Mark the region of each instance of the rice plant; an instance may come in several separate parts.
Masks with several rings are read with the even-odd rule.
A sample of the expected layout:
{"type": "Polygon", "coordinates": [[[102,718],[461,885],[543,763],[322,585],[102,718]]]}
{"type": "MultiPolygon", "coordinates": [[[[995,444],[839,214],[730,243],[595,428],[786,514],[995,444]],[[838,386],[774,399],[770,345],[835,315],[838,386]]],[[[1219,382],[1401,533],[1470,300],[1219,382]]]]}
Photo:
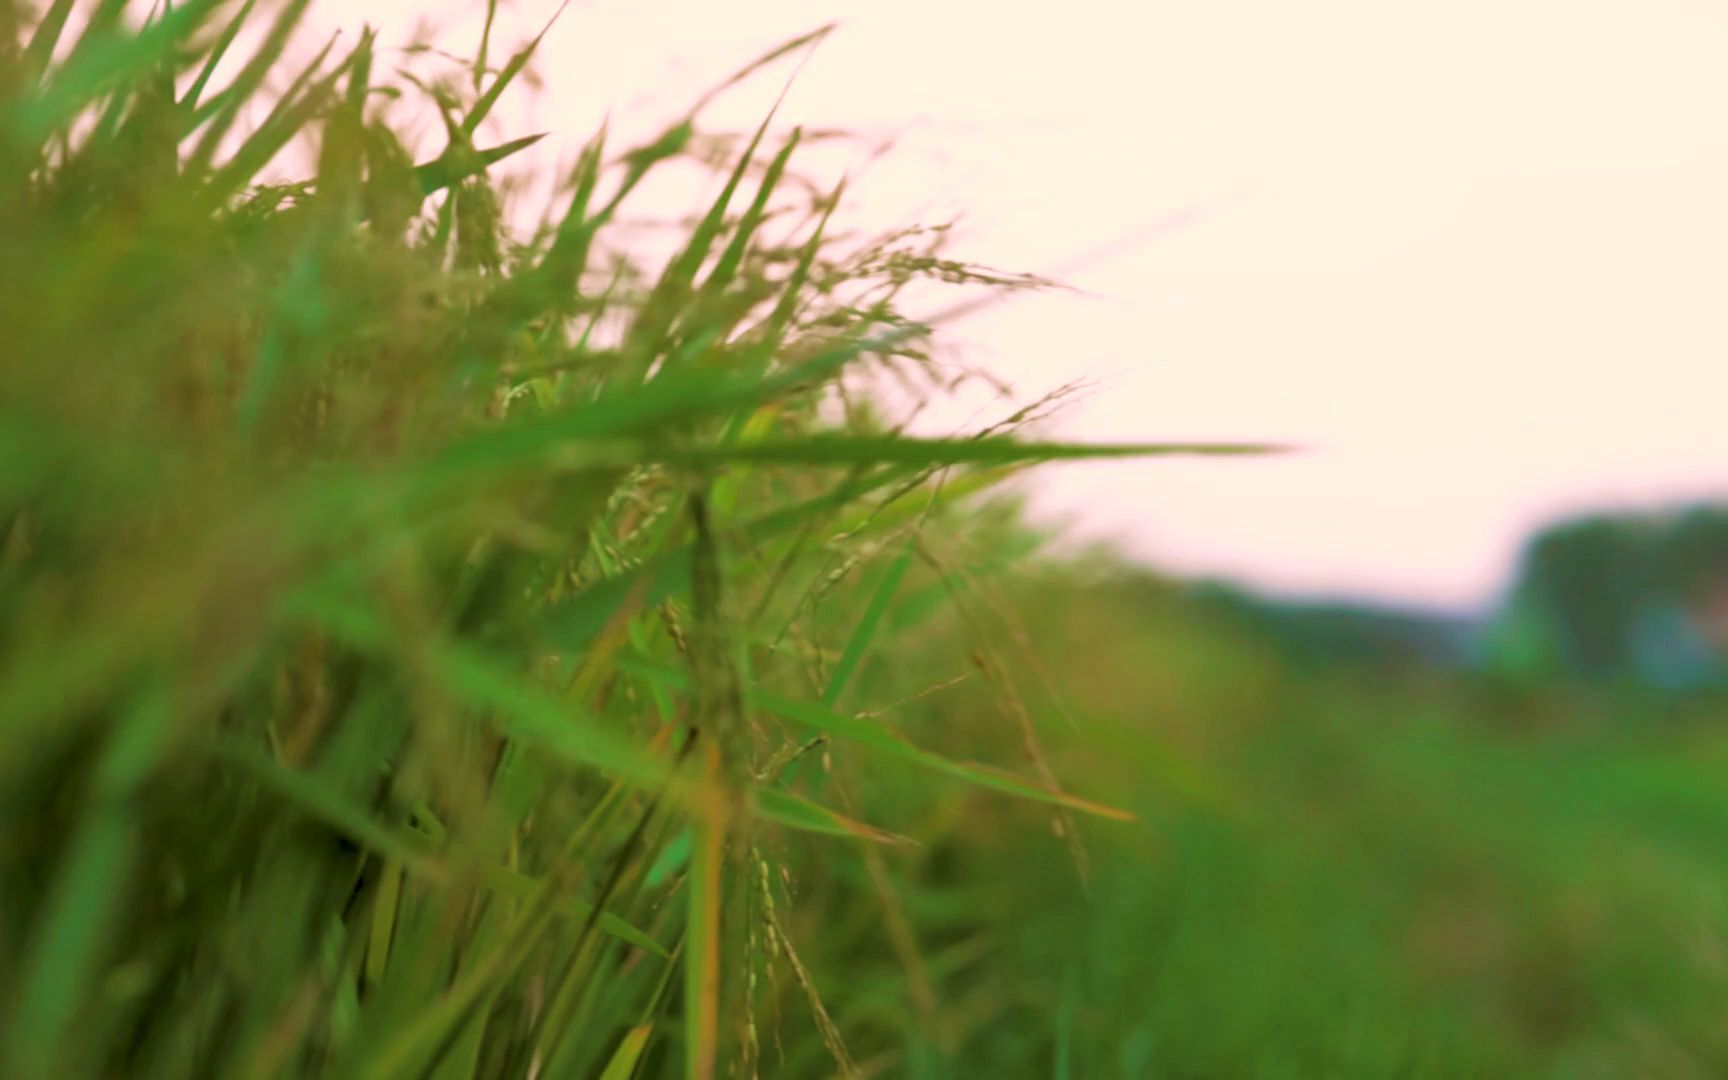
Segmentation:
{"type": "MultiPolygon", "coordinates": [[[[650,144],[621,149],[595,134],[538,229],[520,229],[492,173],[533,156],[534,135],[487,145],[482,122],[532,61],[533,48],[406,80],[370,31],[343,51],[327,44],[299,66],[307,2],[45,3],[0,2],[0,669],[0,1075],[17,1076],[601,1077],[755,1075],[789,1059],[816,1073],[859,1071],[834,1007],[848,987],[815,985],[784,914],[797,900],[786,851],[868,868],[906,827],[852,810],[838,769],[861,785],[972,785],[1068,814],[1123,815],[1061,788],[1050,774],[954,760],[923,748],[856,696],[861,673],[894,660],[884,614],[907,581],[932,573],[929,541],[964,501],[1035,460],[1255,448],[1041,444],[996,430],[947,439],[910,438],[867,403],[884,372],[939,391],[929,352],[937,321],[900,310],[907,286],[931,279],[960,285],[958,307],[1038,282],[949,259],[931,232],[849,239],[834,225],[843,190],[791,183],[801,134],[764,126],[736,144],[670,259],[649,265],[615,235],[621,209],[650,174],[698,160],[701,113],[681,118],[650,144]],[[417,162],[399,132],[417,109],[440,118],[445,148],[417,162]],[[821,1057],[774,1042],[789,999],[821,1057]]],[[[804,37],[772,51],[740,77],[812,43],[804,37]]]]}

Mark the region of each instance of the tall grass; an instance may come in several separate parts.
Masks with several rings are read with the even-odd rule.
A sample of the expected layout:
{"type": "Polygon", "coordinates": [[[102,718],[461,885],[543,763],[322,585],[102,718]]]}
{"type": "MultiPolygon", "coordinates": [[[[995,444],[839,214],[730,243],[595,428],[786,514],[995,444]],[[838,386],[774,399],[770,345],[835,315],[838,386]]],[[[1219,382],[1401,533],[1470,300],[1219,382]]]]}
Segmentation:
{"type": "MultiPolygon", "coordinates": [[[[372,33],[290,70],[307,3],[0,3],[0,541],[0,1071],[8,1076],[753,1076],[772,1053],[809,1071],[855,1074],[840,985],[817,986],[784,915],[800,901],[783,855],[793,844],[880,880],[901,822],[860,820],[836,767],[863,785],[968,784],[1076,814],[1121,815],[1061,789],[1045,768],[1020,773],[923,750],[857,694],[861,673],[893,662],[909,579],[951,596],[957,571],[933,557],[930,540],[961,501],[1037,459],[1252,448],[1034,444],[994,430],[952,439],[910,439],[866,407],[826,410],[888,368],[930,390],[930,325],[898,309],[908,285],[927,278],[998,290],[1032,283],[949,260],[917,231],[865,242],[836,238],[838,187],[811,195],[788,180],[800,138],[764,124],[714,175],[715,193],[664,265],[645,266],[614,238],[621,208],[654,171],[691,163],[699,115],[624,153],[595,135],[532,235],[512,229],[490,168],[531,151],[532,137],[481,145],[482,122],[531,61],[532,48],[413,83],[393,78],[372,33]],[[441,117],[446,149],[417,163],[398,132],[416,107],[441,117]],[[817,1058],[783,1042],[776,1017],[793,999],[817,1058]]],[[[896,936],[916,997],[919,946],[896,936]]]]}

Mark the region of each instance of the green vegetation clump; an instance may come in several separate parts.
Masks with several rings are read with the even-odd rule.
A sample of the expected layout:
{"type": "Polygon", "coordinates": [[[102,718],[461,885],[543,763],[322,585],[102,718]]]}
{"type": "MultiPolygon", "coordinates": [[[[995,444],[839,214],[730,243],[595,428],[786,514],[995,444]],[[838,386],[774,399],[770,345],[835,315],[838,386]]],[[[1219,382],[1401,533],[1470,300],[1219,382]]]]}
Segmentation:
{"type": "MultiPolygon", "coordinates": [[[[897,309],[902,290],[925,278],[992,291],[1036,284],[944,258],[931,231],[847,241],[830,224],[841,192],[794,184],[798,136],[764,127],[732,147],[670,259],[650,268],[614,239],[620,210],[650,173],[708,158],[693,114],[625,153],[593,138],[540,229],[519,236],[491,172],[535,138],[483,145],[484,121],[534,50],[403,81],[371,32],[293,67],[308,3],[7,3],[0,11],[0,612],[0,1075],[424,1077],[757,1074],[766,1055],[822,1051],[816,1069],[859,1069],[823,994],[849,995],[842,967],[811,974],[793,864],[875,867],[915,821],[871,820],[871,785],[966,785],[1079,813],[1126,816],[1064,792],[1051,776],[940,757],[865,709],[856,687],[913,635],[900,589],[964,590],[930,551],[954,505],[1035,459],[1153,450],[1017,443],[1005,429],[939,441],[903,437],[861,403],[882,370],[933,389],[928,327],[897,309]],[[445,149],[417,162],[397,132],[413,108],[441,118],[445,149]]],[[[871,895],[838,874],[807,887],[871,895]]],[[[739,75],[810,44],[802,38],[739,75]]]]}

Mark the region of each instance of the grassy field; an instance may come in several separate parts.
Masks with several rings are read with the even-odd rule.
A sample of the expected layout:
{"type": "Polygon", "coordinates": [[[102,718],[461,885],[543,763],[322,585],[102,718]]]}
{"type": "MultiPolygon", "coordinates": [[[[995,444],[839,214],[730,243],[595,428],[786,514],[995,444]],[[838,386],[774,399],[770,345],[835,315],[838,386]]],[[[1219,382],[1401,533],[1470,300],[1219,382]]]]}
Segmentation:
{"type": "MultiPolygon", "coordinates": [[[[1238,454],[1258,447],[1052,445],[1003,424],[944,440],[906,437],[871,392],[890,378],[916,395],[942,393],[953,373],[933,361],[944,320],[1040,282],[952,259],[939,229],[862,238],[843,228],[843,186],[801,173],[797,130],[709,133],[694,112],[646,146],[617,148],[596,134],[534,229],[495,176],[535,157],[534,137],[490,139],[487,116],[532,62],[532,44],[481,42],[471,63],[419,52],[411,80],[369,34],[336,50],[303,40],[306,3],[0,3],[0,627],[0,1076],[427,1077],[1714,1075],[1724,1066],[1724,771],[1707,701],[1676,705],[1306,667],[1172,587],[1107,562],[1049,559],[996,486],[1036,461],[1094,455],[1238,454]],[[632,194],[667,169],[706,169],[713,198],[683,221],[670,259],[645,262],[618,233],[632,194]],[[400,133],[419,115],[441,117],[441,148],[416,158],[400,133]],[[949,288],[944,315],[902,311],[903,296],[949,288]]],[[[802,52],[808,37],[769,52],[741,80],[802,52]]]]}
{"type": "MultiPolygon", "coordinates": [[[[968,1000],[992,1017],[965,1041],[962,1075],[1270,1077],[1343,1076],[1712,1076],[1728,1058],[1728,1033],[1717,1008],[1728,988],[1728,876],[1720,857],[1728,820],[1720,698],[1588,693],[1563,684],[1515,689],[1467,675],[1316,667],[1171,586],[1119,570],[1089,584],[1070,565],[1011,590],[1043,672],[1062,697],[1034,703],[1056,773],[1084,779],[1088,794],[1137,812],[1136,825],[1079,822],[1091,874],[1076,873],[1074,854],[1037,813],[954,794],[968,809],[929,812],[955,840],[913,862],[902,891],[921,897],[929,939],[974,940],[986,956],[937,990],[964,1015],[968,1000]]],[[[907,728],[946,732],[937,746],[1013,745],[970,684],[907,728]]]]}

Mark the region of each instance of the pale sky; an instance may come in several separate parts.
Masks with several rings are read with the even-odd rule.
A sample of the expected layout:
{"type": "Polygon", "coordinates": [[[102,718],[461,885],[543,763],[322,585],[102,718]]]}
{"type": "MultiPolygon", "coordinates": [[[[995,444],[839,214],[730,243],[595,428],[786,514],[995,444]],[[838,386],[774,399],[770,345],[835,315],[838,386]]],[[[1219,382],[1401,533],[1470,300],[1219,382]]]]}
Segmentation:
{"type": "MultiPolygon", "coordinates": [[[[1043,270],[1165,221],[1141,246],[1066,275],[1093,296],[1028,298],[953,327],[952,334],[1030,398],[1077,378],[1101,384],[1054,423],[1053,435],[1102,440],[1241,438],[1295,441],[1307,449],[1283,459],[1064,465],[1034,483],[1035,507],[1152,564],[1187,573],[1224,574],[1279,591],[1377,597],[1462,607],[1488,600],[1502,584],[1528,527],[1566,509],[1728,493],[1728,63],[1728,5],[1716,0],[1467,0],[1421,4],[1381,0],[1211,0],[1013,5],[953,0],[574,1],[543,48],[544,89],[505,118],[549,129],[547,164],[569,161],[608,111],[621,138],[653,132],[703,89],[776,42],[837,18],[841,24],[805,65],[780,115],[786,126],[841,127],[900,142],[852,188],[851,221],[879,228],[964,209],[964,254],[1012,269],[1043,270]]],[[[447,26],[439,41],[466,53],[479,3],[324,2],[327,21],[372,21],[400,41],[416,13],[447,26]]],[[[791,69],[784,65],[722,101],[708,117],[721,128],[753,126],[791,69]]],[[[517,0],[500,23],[506,53],[557,6],[550,0],[517,0]]],[[[979,406],[968,399],[931,418],[953,426],[979,406]]],[[[820,161],[861,168],[863,142],[820,161]]]]}

